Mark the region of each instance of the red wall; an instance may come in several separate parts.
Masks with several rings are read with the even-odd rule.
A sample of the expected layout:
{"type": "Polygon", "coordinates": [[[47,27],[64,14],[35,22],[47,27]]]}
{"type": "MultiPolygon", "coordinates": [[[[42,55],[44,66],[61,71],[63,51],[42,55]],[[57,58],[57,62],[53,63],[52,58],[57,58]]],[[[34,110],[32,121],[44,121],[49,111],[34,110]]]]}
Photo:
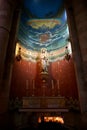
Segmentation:
{"type": "Polygon", "coordinates": [[[52,63],[50,63],[48,70],[48,76],[45,83],[42,81],[39,69],[40,65],[38,62],[37,64],[35,63],[29,62],[22,60],[19,62],[15,60],[13,67],[12,77],[11,84],[10,98],[20,97],[18,98],[20,98],[24,96],[32,96],[34,94],[36,96],[57,96],[58,94],[58,92],[60,92],[61,96],[69,97],[78,98],[77,86],[76,81],[74,67],[73,61],[71,58],[70,61],[68,61],[64,60],[52,63]],[[59,91],[58,90],[58,86],[57,82],[59,79],[59,91]],[[52,87],[52,79],[53,81],[53,90],[52,87]],[[45,85],[45,87],[42,86],[45,85]],[[34,86],[33,84],[34,82],[34,86]]]}

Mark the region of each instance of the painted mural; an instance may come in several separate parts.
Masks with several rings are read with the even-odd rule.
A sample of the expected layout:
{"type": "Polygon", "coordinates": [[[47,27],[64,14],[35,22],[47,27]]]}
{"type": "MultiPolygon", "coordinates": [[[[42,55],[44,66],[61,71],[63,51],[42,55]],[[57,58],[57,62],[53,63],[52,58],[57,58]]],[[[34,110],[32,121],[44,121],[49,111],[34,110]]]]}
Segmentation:
{"type": "MultiPolygon", "coordinates": [[[[59,55],[59,57],[64,55],[65,54],[64,50],[63,52],[64,48],[68,43],[67,38],[68,40],[69,34],[69,32],[67,22],[67,17],[66,12],[63,6],[63,1],[59,0],[60,1],[56,0],[55,2],[55,4],[53,0],[49,1],[51,2],[40,0],[42,1],[37,0],[37,2],[33,1],[30,0],[30,1],[30,5],[28,4],[29,2],[28,0],[26,0],[24,3],[23,9],[22,9],[20,21],[19,28],[17,36],[19,45],[20,45],[23,51],[23,52],[22,54],[24,59],[29,60],[28,54],[33,51],[35,53],[40,52],[42,48],[46,48],[48,53],[52,53],[53,55],[53,52],[57,51],[58,54],[58,51],[62,50],[61,53],[55,57],[55,59],[50,55],[52,57],[51,60],[52,62],[52,59],[57,60],[59,55]],[[33,7],[35,8],[30,8],[33,7]],[[23,50],[28,50],[26,51],[23,50]],[[45,5],[45,9],[44,7],[45,5]],[[56,6],[53,6],[54,5],[56,6]],[[50,15],[47,15],[48,14],[50,15]]],[[[35,57],[33,57],[32,62],[35,57]]]]}

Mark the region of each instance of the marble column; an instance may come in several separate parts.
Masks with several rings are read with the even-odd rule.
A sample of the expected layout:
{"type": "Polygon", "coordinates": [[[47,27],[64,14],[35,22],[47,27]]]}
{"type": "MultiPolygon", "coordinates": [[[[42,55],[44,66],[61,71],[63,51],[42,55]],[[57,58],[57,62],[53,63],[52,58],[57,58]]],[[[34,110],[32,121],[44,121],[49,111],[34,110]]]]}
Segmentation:
{"type": "MultiPolygon", "coordinates": [[[[68,18],[68,22],[70,34],[70,38],[72,46],[72,50],[74,62],[75,69],[77,82],[78,88],[78,92],[80,104],[81,111],[82,113],[86,111],[87,111],[87,106],[86,104],[87,98],[86,94],[87,96],[86,84],[84,72],[84,68],[83,57],[87,55],[87,54],[85,55],[83,55],[81,49],[85,48],[84,47],[85,42],[84,38],[82,41],[81,38],[83,34],[84,36],[86,32],[87,35],[86,30],[84,34],[80,31],[82,30],[79,30],[79,26],[81,26],[83,30],[84,27],[85,29],[85,24],[82,24],[81,20],[82,21],[86,20],[85,19],[86,14],[83,18],[82,12],[86,13],[87,12],[86,8],[84,12],[83,2],[84,3],[82,0],[78,1],[79,0],[70,2],[67,0],[65,1],[67,1],[65,5],[67,13],[68,18]],[[79,21],[78,19],[79,17],[79,21]],[[85,20],[82,20],[83,19],[85,20]]],[[[87,26],[87,21],[86,24],[87,26]]],[[[87,47],[87,44],[86,45],[87,47]]]]}

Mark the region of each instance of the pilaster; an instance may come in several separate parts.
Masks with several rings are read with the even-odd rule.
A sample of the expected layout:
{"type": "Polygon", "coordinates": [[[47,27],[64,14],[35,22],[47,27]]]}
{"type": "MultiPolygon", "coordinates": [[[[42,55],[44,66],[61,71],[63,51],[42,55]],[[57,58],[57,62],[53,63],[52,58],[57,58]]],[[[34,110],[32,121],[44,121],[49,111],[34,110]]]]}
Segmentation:
{"type": "Polygon", "coordinates": [[[8,106],[9,96],[10,86],[11,74],[13,62],[15,50],[15,42],[17,29],[18,23],[19,18],[20,6],[17,6],[18,1],[16,1],[16,0],[12,2],[11,0],[3,0],[1,1],[0,2],[0,128],[3,128],[7,126],[8,125],[9,127],[9,120],[7,124],[7,121],[6,121],[9,116],[8,113],[8,106]]]}
{"type": "MultiPolygon", "coordinates": [[[[87,107],[86,103],[87,99],[87,93],[85,76],[87,76],[84,73],[84,68],[85,66],[83,58],[84,59],[85,59],[83,54],[84,52],[84,50],[82,54],[82,48],[87,49],[84,46],[84,45],[87,46],[86,43],[82,37],[83,34],[83,38],[86,34],[85,35],[86,31],[86,21],[83,21],[86,19],[85,14],[86,16],[86,12],[87,12],[85,7],[83,7],[83,2],[82,0],[78,1],[79,0],[75,1],[74,0],[71,2],[68,1],[65,5],[68,17],[68,22],[70,34],[70,38],[72,46],[73,56],[75,68],[76,75],[78,87],[79,100],[80,104],[81,111],[82,113],[87,111],[87,107]],[[81,19],[85,18],[84,19],[84,20],[81,19]]],[[[86,58],[86,53],[85,56],[86,58]]]]}

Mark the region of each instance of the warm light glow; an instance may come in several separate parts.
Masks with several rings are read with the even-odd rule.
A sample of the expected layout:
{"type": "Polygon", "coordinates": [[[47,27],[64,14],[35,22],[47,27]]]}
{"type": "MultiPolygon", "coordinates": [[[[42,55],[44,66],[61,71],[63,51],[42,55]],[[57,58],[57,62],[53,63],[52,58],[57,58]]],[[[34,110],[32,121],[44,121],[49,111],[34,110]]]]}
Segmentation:
{"type": "Polygon", "coordinates": [[[57,122],[63,124],[64,124],[64,122],[63,118],[59,116],[60,117],[44,117],[44,121],[47,122],[52,121],[53,122],[57,122]]]}
{"type": "Polygon", "coordinates": [[[70,41],[68,45],[69,53],[72,54],[72,49],[70,41]]]}
{"type": "Polygon", "coordinates": [[[17,43],[16,45],[15,56],[17,56],[20,45],[17,43]]]}
{"type": "Polygon", "coordinates": [[[38,118],[38,123],[41,123],[41,117],[38,118]]]}
{"type": "MultiPolygon", "coordinates": [[[[18,51],[18,49],[21,48],[21,55],[22,59],[24,59],[28,61],[31,60],[29,61],[37,62],[37,57],[41,58],[42,57],[42,53],[40,53],[44,50],[45,50],[44,56],[48,58],[49,60],[49,62],[47,63],[52,62],[57,60],[61,60],[64,59],[65,50],[65,46],[57,50],[56,50],[49,52],[51,53],[47,52],[46,48],[42,48],[41,51],[41,52],[38,52],[34,50],[35,51],[28,49],[27,49],[20,45],[20,43],[17,43],[16,46],[15,54],[17,57],[18,51]],[[62,54],[64,55],[59,55],[62,54]]],[[[73,54],[72,53],[71,43],[69,41],[67,44],[69,52],[69,54],[73,54]]]]}

